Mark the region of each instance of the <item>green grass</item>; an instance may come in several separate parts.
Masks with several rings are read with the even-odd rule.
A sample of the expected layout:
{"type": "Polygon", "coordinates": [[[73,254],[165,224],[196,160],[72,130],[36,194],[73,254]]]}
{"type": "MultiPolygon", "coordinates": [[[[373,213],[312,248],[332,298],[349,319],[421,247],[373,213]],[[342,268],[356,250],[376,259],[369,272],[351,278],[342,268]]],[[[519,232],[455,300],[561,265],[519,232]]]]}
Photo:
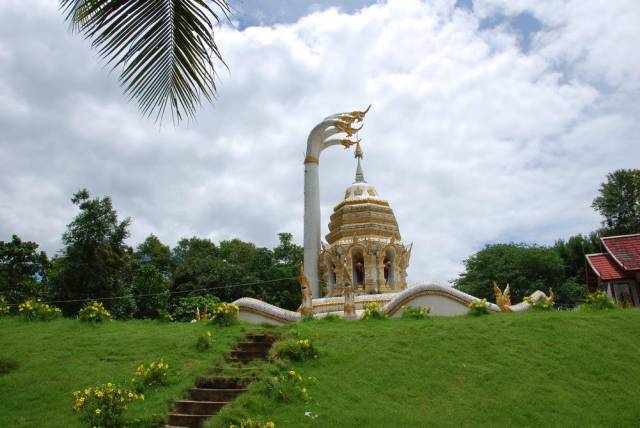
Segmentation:
{"type": "MultiPolygon", "coordinates": [[[[314,339],[320,351],[319,359],[289,366],[306,377],[316,377],[319,381],[309,389],[313,400],[307,404],[300,400],[284,404],[275,404],[263,396],[262,386],[257,385],[223,412],[226,417],[251,416],[262,421],[274,421],[277,427],[333,427],[520,426],[524,427],[575,426],[640,426],[640,333],[640,310],[616,310],[604,312],[563,312],[493,315],[477,318],[433,318],[425,320],[347,321],[316,321],[304,323],[289,328],[301,337],[314,339]],[[304,415],[308,411],[318,415],[315,420],[304,415]]],[[[223,426],[219,420],[212,426],[223,426]]]]}
{"type": "Polygon", "coordinates": [[[0,376],[0,427],[83,427],[79,416],[72,412],[73,400],[71,393],[75,390],[109,382],[125,385],[130,381],[137,365],[163,358],[170,366],[170,385],[145,391],[145,401],[131,404],[126,416],[150,422],[167,415],[169,401],[179,397],[193,384],[195,377],[206,373],[247,327],[218,328],[212,325],[176,323],[160,323],[153,321],[115,321],[96,326],[67,319],[48,322],[27,322],[17,319],[0,319],[0,358],[12,358],[18,360],[19,368],[0,376]],[[213,333],[213,346],[204,353],[195,350],[197,336],[209,330],[213,333]]]}
{"type": "MultiPolygon", "coordinates": [[[[303,427],[546,426],[638,426],[640,422],[640,333],[640,310],[614,310],[599,312],[564,312],[493,315],[484,317],[432,318],[426,320],[310,321],[282,329],[315,342],[321,356],[317,359],[285,366],[318,380],[309,387],[313,400],[276,403],[265,396],[263,383],[253,384],[249,391],[224,410],[222,417],[251,417],[263,421],[273,420],[278,428],[303,427]],[[305,411],[319,415],[315,420],[305,416],[305,411]]],[[[147,392],[145,401],[132,404],[127,416],[151,421],[166,414],[170,400],[180,397],[198,375],[205,373],[249,326],[242,325],[224,329],[211,326],[143,321],[113,322],[95,327],[72,320],[32,323],[0,319],[0,357],[17,359],[18,368],[0,376],[0,427],[82,427],[78,416],[72,412],[72,390],[105,382],[128,382],[137,364],[161,358],[171,365],[172,384],[147,392]],[[195,352],[196,337],[208,329],[214,332],[215,345],[206,353],[195,352]]],[[[211,422],[211,426],[224,426],[220,416],[211,422]]]]}

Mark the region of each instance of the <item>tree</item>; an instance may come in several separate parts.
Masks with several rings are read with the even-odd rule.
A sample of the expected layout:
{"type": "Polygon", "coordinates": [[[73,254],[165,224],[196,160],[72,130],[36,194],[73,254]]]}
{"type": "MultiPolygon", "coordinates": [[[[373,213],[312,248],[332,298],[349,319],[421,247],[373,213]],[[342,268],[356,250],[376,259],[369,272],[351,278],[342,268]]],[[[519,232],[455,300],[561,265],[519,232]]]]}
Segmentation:
{"type": "Polygon", "coordinates": [[[136,305],[136,318],[158,318],[162,311],[168,310],[169,304],[169,296],[168,279],[153,263],[145,263],[133,274],[133,285],[132,287],[136,305]]]}
{"type": "Polygon", "coordinates": [[[466,270],[455,282],[455,287],[478,298],[486,298],[490,301],[494,301],[493,287],[494,280],[503,287],[509,282],[511,289],[512,302],[517,303],[538,289],[547,292],[549,288],[554,288],[559,297],[558,303],[573,303],[566,301],[562,287],[564,280],[564,265],[562,259],[554,249],[534,245],[518,244],[490,244],[463,262],[466,270]]]}
{"type": "MultiPolygon", "coordinates": [[[[109,197],[92,199],[85,188],[73,195],[72,202],[79,207],[80,212],[68,226],[63,236],[64,248],[60,257],[55,261],[51,279],[56,299],[63,300],[94,299],[105,299],[104,304],[118,317],[130,316],[132,299],[123,299],[119,297],[130,295],[130,289],[133,261],[133,251],[123,241],[128,237],[129,217],[120,222],[109,197]],[[111,299],[118,295],[119,299],[111,299]]],[[[61,305],[65,314],[75,314],[83,302],[68,302],[61,305]]]]}
{"type": "Polygon", "coordinates": [[[214,59],[224,62],[214,39],[213,26],[219,23],[222,16],[227,18],[231,8],[226,0],[60,0],[61,8],[72,30],[91,40],[99,55],[115,68],[121,68],[120,81],[125,93],[132,99],[136,100],[142,113],[148,116],[155,113],[157,119],[162,118],[168,105],[175,120],[181,120],[183,115],[193,116],[203,97],[210,102],[216,92],[214,59]],[[220,12],[215,12],[209,4],[220,12]]]}
{"type": "Polygon", "coordinates": [[[599,191],[600,195],[594,199],[592,206],[604,217],[603,225],[605,229],[603,232],[607,235],[618,235],[625,234],[640,233],[640,170],[636,169],[621,169],[607,175],[607,181],[601,184],[599,191]]]}
{"type": "Polygon", "coordinates": [[[0,294],[4,296],[8,304],[19,304],[29,298],[44,297],[46,291],[44,285],[45,274],[48,263],[46,252],[38,252],[38,243],[22,240],[16,235],[12,235],[12,240],[8,242],[0,241],[0,294]]]}
{"type": "Polygon", "coordinates": [[[171,288],[173,301],[191,295],[201,295],[210,293],[206,289],[222,286],[219,262],[217,255],[218,250],[214,243],[207,239],[203,239],[194,237],[189,239],[181,239],[176,247],[172,250],[172,281],[171,288]]]}
{"type": "Polygon", "coordinates": [[[151,264],[156,267],[158,271],[166,275],[169,275],[171,262],[171,250],[169,246],[163,244],[155,235],[151,234],[136,249],[135,256],[139,264],[151,264]]]}

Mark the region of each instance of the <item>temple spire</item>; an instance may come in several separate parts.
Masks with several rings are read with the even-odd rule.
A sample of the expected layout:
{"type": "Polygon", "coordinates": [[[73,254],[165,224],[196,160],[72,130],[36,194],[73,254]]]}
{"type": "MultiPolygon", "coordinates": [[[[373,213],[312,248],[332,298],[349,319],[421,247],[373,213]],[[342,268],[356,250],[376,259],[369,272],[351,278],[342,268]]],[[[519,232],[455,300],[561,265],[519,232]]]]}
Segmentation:
{"type": "Polygon", "coordinates": [[[361,164],[361,160],[363,157],[363,153],[359,140],[356,144],[355,154],[355,158],[357,158],[357,166],[355,178],[355,182],[358,183],[362,183],[366,182],[363,172],[361,164]]]}

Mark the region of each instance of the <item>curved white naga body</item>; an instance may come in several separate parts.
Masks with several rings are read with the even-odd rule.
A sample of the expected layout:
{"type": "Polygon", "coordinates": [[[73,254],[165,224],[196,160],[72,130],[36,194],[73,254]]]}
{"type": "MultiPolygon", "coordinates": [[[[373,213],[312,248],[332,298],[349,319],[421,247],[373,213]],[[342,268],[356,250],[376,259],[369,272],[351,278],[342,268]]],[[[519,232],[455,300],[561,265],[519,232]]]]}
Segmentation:
{"type": "Polygon", "coordinates": [[[312,288],[313,297],[320,297],[319,274],[319,257],[321,242],[320,198],[319,179],[319,160],[321,152],[328,147],[340,144],[347,148],[356,143],[352,138],[363,126],[362,122],[370,106],[366,110],[335,114],[326,118],[312,129],[307,140],[307,148],[305,161],[304,190],[304,273],[308,278],[312,288]],[[361,124],[354,128],[353,124],[361,124]]]}

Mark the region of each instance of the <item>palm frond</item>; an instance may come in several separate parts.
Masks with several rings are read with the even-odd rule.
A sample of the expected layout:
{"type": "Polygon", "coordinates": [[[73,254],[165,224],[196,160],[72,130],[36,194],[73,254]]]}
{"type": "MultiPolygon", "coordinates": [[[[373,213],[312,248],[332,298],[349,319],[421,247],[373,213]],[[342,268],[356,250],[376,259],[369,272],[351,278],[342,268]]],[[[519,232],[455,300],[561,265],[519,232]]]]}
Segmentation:
{"type": "Polygon", "coordinates": [[[174,121],[180,121],[185,116],[192,117],[204,99],[211,101],[216,93],[214,58],[225,64],[214,39],[213,27],[223,18],[228,18],[230,7],[227,0],[60,0],[60,7],[72,31],[80,33],[92,41],[100,56],[116,69],[120,68],[120,82],[130,99],[136,100],[144,116],[156,115],[156,120],[161,120],[169,106],[174,121]],[[212,6],[221,13],[216,13],[212,6]]]}

